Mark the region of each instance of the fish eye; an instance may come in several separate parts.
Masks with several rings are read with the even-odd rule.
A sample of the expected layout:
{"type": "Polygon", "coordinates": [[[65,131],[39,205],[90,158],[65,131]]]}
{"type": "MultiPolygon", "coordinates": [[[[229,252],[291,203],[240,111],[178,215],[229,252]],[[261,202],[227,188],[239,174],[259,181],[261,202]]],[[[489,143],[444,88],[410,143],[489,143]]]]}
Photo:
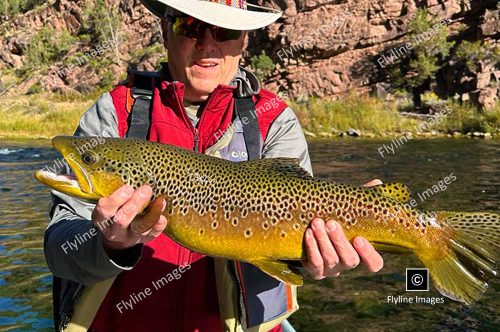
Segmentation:
{"type": "Polygon", "coordinates": [[[91,165],[97,162],[98,160],[98,156],[90,151],[86,151],[86,152],[82,154],[82,160],[85,164],[90,165],[91,165]]]}

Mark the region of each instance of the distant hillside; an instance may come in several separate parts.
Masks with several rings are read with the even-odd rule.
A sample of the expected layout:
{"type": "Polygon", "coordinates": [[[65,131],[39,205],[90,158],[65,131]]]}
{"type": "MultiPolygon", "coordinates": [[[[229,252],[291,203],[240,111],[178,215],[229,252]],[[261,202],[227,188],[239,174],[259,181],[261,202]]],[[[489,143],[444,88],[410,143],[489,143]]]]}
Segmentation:
{"type": "MultiPolygon", "coordinates": [[[[455,97],[460,100],[469,100],[488,109],[500,98],[500,48],[498,41],[500,34],[500,12],[498,1],[482,0],[417,1],[413,0],[280,0],[275,2],[285,13],[282,19],[265,29],[252,33],[245,63],[253,68],[267,83],[268,88],[287,93],[293,98],[302,99],[312,96],[336,98],[352,91],[371,92],[385,99],[395,98],[403,91],[410,92],[416,105],[431,91],[435,98],[455,97]]],[[[87,93],[113,84],[124,77],[127,66],[151,71],[165,57],[157,20],[136,0],[53,0],[49,1],[27,0],[5,0],[0,7],[0,92],[13,94],[21,92],[36,92],[44,90],[87,93]]],[[[274,6],[270,1],[257,1],[261,5],[274,6]]]]}

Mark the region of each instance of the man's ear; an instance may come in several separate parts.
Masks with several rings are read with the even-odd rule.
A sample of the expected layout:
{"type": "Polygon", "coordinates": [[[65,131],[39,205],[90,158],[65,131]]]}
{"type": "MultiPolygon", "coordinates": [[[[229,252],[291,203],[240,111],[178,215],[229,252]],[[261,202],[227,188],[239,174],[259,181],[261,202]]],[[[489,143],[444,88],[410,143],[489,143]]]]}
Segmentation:
{"type": "Polygon", "coordinates": [[[165,18],[161,18],[160,24],[162,37],[163,41],[163,46],[164,44],[165,49],[167,49],[168,41],[168,20],[165,18]]]}

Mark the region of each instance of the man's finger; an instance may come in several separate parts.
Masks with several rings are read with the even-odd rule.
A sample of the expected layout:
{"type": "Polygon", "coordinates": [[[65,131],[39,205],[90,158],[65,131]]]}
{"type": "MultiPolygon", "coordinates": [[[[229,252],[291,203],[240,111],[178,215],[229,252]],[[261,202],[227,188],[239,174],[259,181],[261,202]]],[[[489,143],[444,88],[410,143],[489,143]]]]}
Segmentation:
{"type": "Polygon", "coordinates": [[[152,227],[150,231],[142,236],[141,241],[143,243],[148,242],[156,238],[162,234],[167,224],[167,218],[163,215],[161,215],[158,221],[152,227]]]}
{"type": "Polygon", "coordinates": [[[312,230],[307,228],[305,235],[305,244],[307,259],[304,263],[305,267],[306,267],[313,278],[317,280],[323,278],[324,263],[317,243],[312,230]]]}
{"type": "Polygon", "coordinates": [[[374,179],[368,182],[363,185],[365,187],[370,187],[380,185],[384,183],[379,179],[374,179]]]}
{"type": "Polygon", "coordinates": [[[361,259],[369,271],[373,272],[377,272],[382,269],[383,265],[383,259],[380,254],[376,251],[370,242],[363,238],[359,236],[353,239],[353,244],[361,259]]]}
{"type": "Polygon", "coordinates": [[[132,221],[137,215],[149,202],[152,194],[152,190],[150,186],[146,185],[137,189],[132,196],[117,212],[113,218],[114,220],[114,224],[119,228],[123,229],[127,229],[132,221]]]}
{"type": "Polygon", "coordinates": [[[95,208],[92,213],[92,221],[96,224],[101,223],[106,220],[111,219],[117,212],[120,207],[124,204],[133,196],[134,190],[132,186],[128,185],[124,185],[116,190],[109,196],[101,198],[98,202],[95,208]]]}
{"type": "Polygon", "coordinates": [[[148,208],[143,215],[137,217],[132,221],[130,225],[130,229],[136,234],[141,234],[147,232],[152,229],[159,220],[166,206],[165,198],[161,197],[153,202],[148,208]]]}
{"type": "Polygon", "coordinates": [[[329,237],[326,230],[324,221],[316,217],[311,223],[311,227],[314,233],[314,236],[320,250],[323,261],[324,267],[324,274],[327,275],[331,274],[331,271],[336,267],[339,262],[339,258],[329,237]]]}
{"type": "Polygon", "coordinates": [[[351,269],[359,265],[360,259],[358,254],[346,237],[339,223],[333,221],[329,221],[327,231],[328,231],[328,235],[335,248],[335,250],[343,266],[339,266],[335,268],[335,272],[340,272],[346,269],[351,269]]]}

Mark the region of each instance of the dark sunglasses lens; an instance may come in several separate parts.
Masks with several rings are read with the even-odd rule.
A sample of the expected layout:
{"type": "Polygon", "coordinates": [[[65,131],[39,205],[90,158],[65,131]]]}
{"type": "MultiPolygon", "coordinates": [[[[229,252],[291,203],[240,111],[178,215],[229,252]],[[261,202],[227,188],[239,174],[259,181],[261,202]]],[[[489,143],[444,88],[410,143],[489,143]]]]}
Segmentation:
{"type": "Polygon", "coordinates": [[[211,31],[213,36],[216,41],[221,42],[231,40],[235,40],[239,39],[242,33],[241,31],[237,30],[233,30],[217,27],[213,27],[211,31]]]}
{"type": "Polygon", "coordinates": [[[175,34],[184,36],[189,38],[196,39],[201,39],[206,28],[210,29],[211,33],[213,37],[217,42],[221,42],[231,40],[235,40],[241,37],[242,32],[238,30],[232,30],[210,25],[195,18],[188,16],[177,16],[173,21],[172,29],[175,34]]]}
{"type": "Polygon", "coordinates": [[[175,34],[184,36],[190,38],[196,39],[200,38],[204,30],[203,24],[204,23],[191,17],[186,17],[182,16],[180,17],[176,17],[173,21],[172,29],[175,34]]]}

